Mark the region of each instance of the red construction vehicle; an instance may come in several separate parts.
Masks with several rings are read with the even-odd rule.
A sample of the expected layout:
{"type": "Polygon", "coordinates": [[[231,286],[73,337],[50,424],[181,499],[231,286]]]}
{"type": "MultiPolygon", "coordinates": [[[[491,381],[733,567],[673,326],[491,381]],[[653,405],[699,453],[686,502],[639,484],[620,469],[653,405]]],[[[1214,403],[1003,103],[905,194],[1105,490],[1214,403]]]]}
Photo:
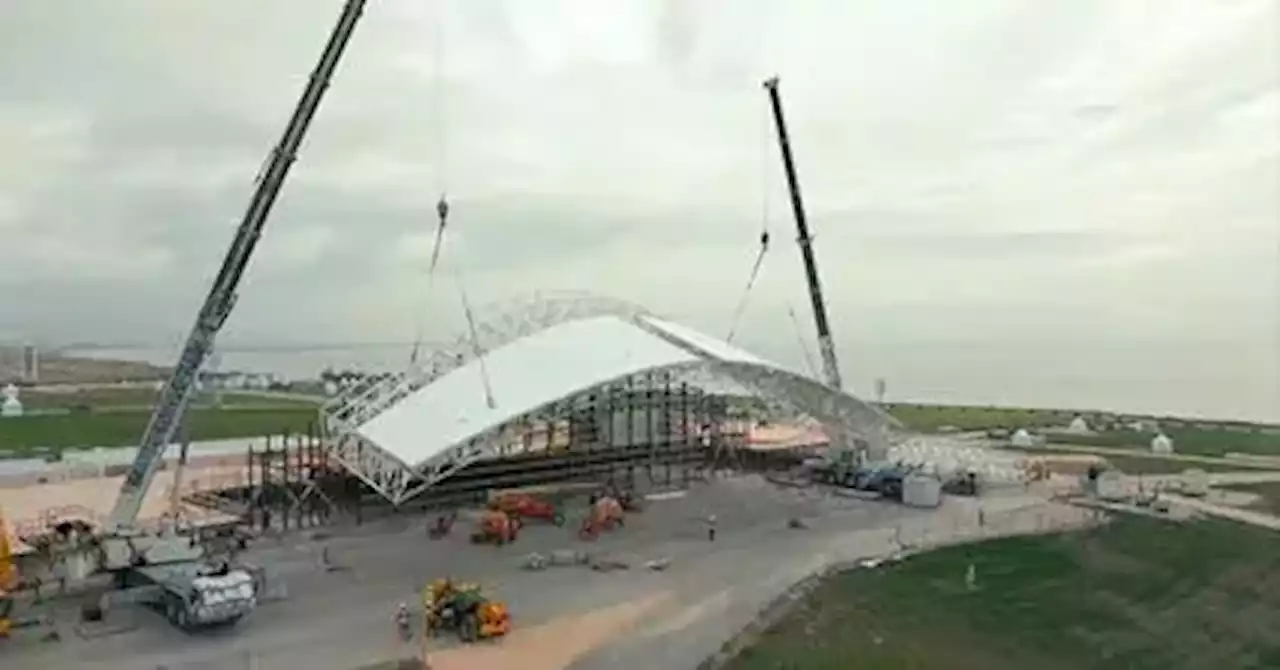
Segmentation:
{"type": "Polygon", "coordinates": [[[594,539],[602,532],[611,530],[616,526],[624,526],[624,510],[618,500],[610,496],[601,496],[592,503],[588,514],[579,530],[579,536],[583,539],[594,539]]]}
{"type": "Polygon", "coordinates": [[[556,505],[546,500],[530,494],[517,492],[500,493],[492,499],[489,504],[490,509],[502,511],[511,517],[518,523],[522,524],[525,519],[538,519],[552,523],[557,526],[564,525],[565,517],[556,505]]]}
{"type": "Polygon", "coordinates": [[[500,546],[517,539],[519,526],[509,515],[499,510],[489,510],[484,513],[471,537],[472,543],[492,543],[500,546]]]}
{"type": "Polygon", "coordinates": [[[610,482],[605,488],[601,495],[615,498],[619,503],[624,511],[628,513],[644,512],[644,498],[635,494],[632,490],[626,489],[610,482]]]}

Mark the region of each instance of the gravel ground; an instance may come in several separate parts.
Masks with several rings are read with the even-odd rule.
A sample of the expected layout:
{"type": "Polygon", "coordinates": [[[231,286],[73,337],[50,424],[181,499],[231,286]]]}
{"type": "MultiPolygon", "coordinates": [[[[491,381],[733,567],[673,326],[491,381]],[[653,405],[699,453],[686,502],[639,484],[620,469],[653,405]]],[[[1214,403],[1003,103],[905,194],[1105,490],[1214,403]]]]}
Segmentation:
{"type": "Polygon", "coordinates": [[[453,536],[437,542],[426,539],[426,519],[392,519],[351,529],[338,529],[325,541],[333,561],[350,569],[331,573],[320,566],[320,542],[295,537],[256,548],[248,558],[271,565],[289,589],[288,598],[264,604],[236,629],[195,636],[178,633],[149,611],[136,612],[137,630],[94,640],[80,639],[66,616],[61,644],[16,639],[0,649],[0,665],[6,668],[224,670],[295,668],[346,670],[419,653],[423,642],[402,643],[396,636],[392,617],[396,602],[416,603],[421,585],[439,575],[478,581],[511,607],[516,631],[502,642],[465,649],[430,650],[437,668],[610,669],[663,670],[695,666],[756,617],[758,611],[797,581],[830,562],[890,553],[905,544],[932,544],[975,535],[1043,530],[1052,518],[1079,513],[1053,506],[1032,494],[997,496],[981,502],[989,519],[979,529],[976,500],[951,500],[939,510],[914,510],[898,505],[775,487],[752,475],[697,485],[682,497],[652,502],[644,513],[628,516],[626,528],[586,543],[572,538],[578,516],[571,515],[565,528],[530,525],[517,543],[501,548],[471,546],[462,522],[453,536]],[[631,560],[630,570],[599,573],[584,567],[554,567],[535,573],[520,568],[524,554],[572,547],[631,560]],[[658,557],[672,561],[665,571],[648,571],[641,563],[658,557]],[[705,518],[716,515],[717,541],[707,541],[705,518]],[[788,529],[790,518],[804,518],[807,529],[788,529]]]}

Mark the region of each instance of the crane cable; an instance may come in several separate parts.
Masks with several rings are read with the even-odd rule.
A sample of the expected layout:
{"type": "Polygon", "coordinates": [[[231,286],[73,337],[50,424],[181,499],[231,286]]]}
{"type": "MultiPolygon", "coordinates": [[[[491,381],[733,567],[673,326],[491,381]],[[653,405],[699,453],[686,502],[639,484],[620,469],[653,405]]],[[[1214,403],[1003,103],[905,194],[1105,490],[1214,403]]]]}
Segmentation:
{"type": "Polygon", "coordinates": [[[433,24],[433,55],[434,143],[436,170],[436,186],[440,195],[436,205],[437,225],[428,269],[422,288],[421,301],[415,310],[415,337],[410,357],[410,366],[416,365],[423,344],[426,315],[425,310],[434,282],[434,275],[439,262],[450,210],[447,194],[447,176],[448,172],[445,131],[443,64],[444,55],[443,2],[438,2],[436,19],[433,24]]]}
{"type": "Polygon", "coordinates": [[[486,406],[491,410],[497,407],[485,359],[485,352],[481,346],[478,330],[474,316],[464,285],[460,268],[455,270],[455,278],[461,303],[468,329],[473,354],[478,365],[486,406]]]}
{"type": "Polygon", "coordinates": [[[770,215],[770,204],[768,182],[768,165],[767,154],[769,141],[768,132],[769,117],[766,113],[762,118],[760,148],[760,176],[761,208],[760,212],[761,228],[759,239],[759,248],[751,269],[748,279],[731,318],[731,323],[725,342],[732,342],[742,319],[753,288],[758,278],[764,259],[769,247],[770,235],[768,227],[770,215]]]}
{"type": "Polygon", "coordinates": [[[803,356],[807,370],[812,378],[817,379],[821,379],[811,351],[807,345],[803,333],[799,320],[792,305],[788,304],[787,309],[790,319],[792,322],[799,347],[803,356]]]}

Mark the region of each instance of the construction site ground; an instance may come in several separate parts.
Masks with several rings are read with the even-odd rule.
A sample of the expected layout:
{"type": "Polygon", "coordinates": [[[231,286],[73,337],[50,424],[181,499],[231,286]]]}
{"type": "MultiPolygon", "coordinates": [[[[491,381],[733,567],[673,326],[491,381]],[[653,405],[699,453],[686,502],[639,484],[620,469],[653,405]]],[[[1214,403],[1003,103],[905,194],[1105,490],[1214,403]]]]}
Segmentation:
{"type": "Polygon", "coordinates": [[[433,542],[426,534],[431,518],[394,518],[358,527],[334,528],[327,539],[311,539],[301,533],[262,542],[245,557],[272,567],[275,581],[287,585],[287,596],[262,603],[256,613],[233,629],[191,636],[172,629],[157,614],[144,610],[120,609],[111,616],[135,623],[135,629],[87,640],[76,633],[71,602],[56,614],[63,641],[43,642],[20,635],[0,649],[4,667],[119,670],[144,668],[193,669],[296,668],[347,670],[425,653],[434,670],[520,667],[525,670],[631,668],[639,670],[695,667],[756,618],[759,612],[798,581],[829,564],[894,553],[904,547],[954,542],[983,535],[1042,531],[1083,522],[1091,512],[1054,504],[1022,488],[976,500],[951,498],[938,510],[918,510],[887,502],[862,500],[813,489],[778,487],[750,474],[697,484],[685,494],[651,502],[645,512],[628,516],[626,527],[588,543],[573,538],[583,505],[572,506],[564,528],[530,522],[516,543],[504,547],[474,546],[467,539],[471,527],[461,520],[451,537],[433,542]],[[501,641],[464,647],[417,638],[406,644],[397,638],[392,615],[398,601],[417,606],[421,587],[430,579],[444,576],[480,582],[495,597],[510,604],[515,631],[501,641]],[[583,566],[525,570],[522,559],[529,553],[571,548],[630,561],[630,569],[602,573],[583,566]],[[651,559],[670,559],[669,568],[653,572],[642,564],[651,559]],[[707,540],[707,515],[716,515],[717,540],[707,540]],[[788,528],[791,518],[803,519],[806,529],[788,528]],[[321,564],[325,546],[332,567],[321,564]]]}

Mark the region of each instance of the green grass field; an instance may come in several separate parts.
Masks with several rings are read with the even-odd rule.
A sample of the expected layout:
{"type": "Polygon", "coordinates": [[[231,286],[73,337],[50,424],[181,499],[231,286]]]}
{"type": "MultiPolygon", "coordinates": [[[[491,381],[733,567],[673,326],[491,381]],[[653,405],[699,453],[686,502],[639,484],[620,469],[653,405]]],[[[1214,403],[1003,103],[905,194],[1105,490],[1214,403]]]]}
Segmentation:
{"type": "Polygon", "coordinates": [[[933,432],[945,427],[952,427],[963,431],[982,430],[997,428],[1015,429],[1021,427],[1032,427],[1048,425],[1065,425],[1073,415],[1069,412],[1042,409],[936,405],[896,403],[888,406],[889,412],[908,427],[922,432],[933,432]]]}
{"type": "MultiPolygon", "coordinates": [[[[158,392],[153,389],[138,387],[124,388],[93,388],[70,391],[23,390],[20,397],[24,407],[34,410],[58,409],[77,410],[101,410],[113,408],[141,408],[153,406],[158,392]]],[[[259,407],[314,407],[317,403],[290,397],[228,392],[221,395],[218,402],[223,406],[238,407],[246,406],[259,407]]],[[[213,404],[214,398],[209,394],[201,394],[193,399],[193,406],[208,406],[213,404]]]]}
{"type": "MultiPolygon", "coordinates": [[[[1280,435],[1219,430],[1208,430],[1195,428],[1183,429],[1172,428],[1164,432],[1174,441],[1176,453],[1212,456],[1223,456],[1230,452],[1270,455],[1280,455],[1280,435]]],[[[1145,449],[1149,449],[1152,434],[1132,431],[1115,431],[1094,435],[1050,435],[1048,441],[1081,445],[1145,449]]]]}
{"type": "MultiPolygon", "coordinates": [[[[95,446],[133,446],[139,440],[150,417],[150,410],[139,409],[131,411],[87,412],[64,415],[37,415],[0,420],[0,449],[12,450],[20,454],[35,447],[72,448],[95,446]]],[[[305,431],[318,416],[315,406],[300,405],[292,407],[240,407],[232,409],[199,408],[188,410],[186,424],[191,440],[209,440],[269,435],[305,431]]]]}
{"type": "Polygon", "coordinates": [[[1124,517],[1103,528],[1068,534],[1002,539],[923,554],[893,566],[842,573],[821,586],[792,613],[726,666],[730,670],[1079,670],[1173,670],[1207,668],[1254,670],[1280,667],[1280,566],[1280,534],[1224,521],[1200,521],[1184,525],[1139,517],[1124,517]],[[968,564],[975,565],[977,588],[969,591],[964,579],[968,564]]]}
{"type": "MultiPolygon", "coordinates": [[[[1044,409],[953,406],[913,404],[892,404],[889,412],[910,428],[924,432],[935,432],[944,427],[951,427],[965,431],[995,429],[1040,428],[1066,425],[1075,414],[1069,411],[1044,409]]],[[[1175,450],[1179,453],[1222,456],[1229,452],[1280,455],[1280,434],[1215,429],[1170,427],[1165,432],[1175,441],[1175,450]]],[[[1119,430],[1087,435],[1047,434],[1048,441],[1081,445],[1141,449],[1149,449],[1153,433],[1119,430]]]]}

